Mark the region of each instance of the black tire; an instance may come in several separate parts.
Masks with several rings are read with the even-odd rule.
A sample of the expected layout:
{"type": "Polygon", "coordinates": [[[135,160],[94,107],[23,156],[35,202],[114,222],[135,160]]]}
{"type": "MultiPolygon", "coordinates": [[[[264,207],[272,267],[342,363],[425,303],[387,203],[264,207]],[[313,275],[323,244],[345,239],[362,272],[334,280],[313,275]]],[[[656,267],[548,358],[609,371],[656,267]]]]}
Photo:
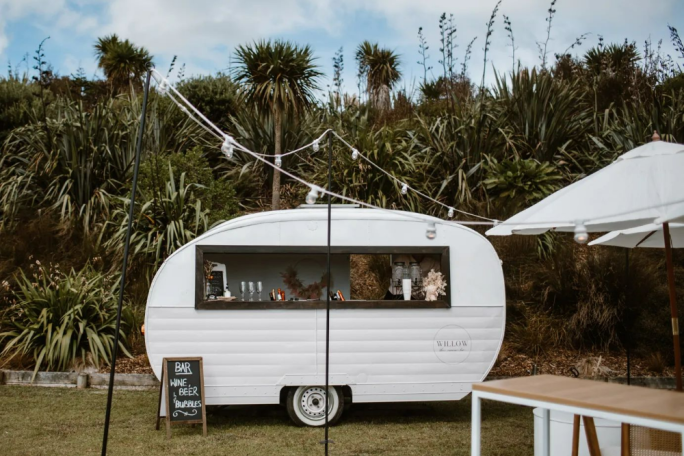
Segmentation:
{"type": "MultiPolygon", "coordinates": [[[[324,391],[324,387],[316,386],[301,386],[289,388],[287,396],[286,405],[288,414],[294,424],[301,427],[305,426],[316,427],[324,426],[325,422],[323,406],[319,406],[321,396],[324,391]],[[315,407],[312,403],[316,402],[315,407]]],[[[343,413],[345,406],[342,388],[330,386],[329,390],[332,401],[332,409],[328,418],[329,425],[333,425],[338,422],[343,413]]]]}

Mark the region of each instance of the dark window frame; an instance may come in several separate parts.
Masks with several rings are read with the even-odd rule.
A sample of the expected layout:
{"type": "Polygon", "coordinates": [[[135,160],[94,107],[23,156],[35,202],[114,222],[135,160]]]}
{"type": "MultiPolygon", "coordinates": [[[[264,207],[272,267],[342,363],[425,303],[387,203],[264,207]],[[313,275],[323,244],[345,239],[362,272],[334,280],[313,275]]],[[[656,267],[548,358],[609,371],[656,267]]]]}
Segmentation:
{"type": "MultiPolygon", "coordinates": [[[[327,254],[327,246],[252,246],[196,245],[195,254],[195,309],[202,310],[246,310],[269,309],[326,309],[326,300],[300,301],[259,301],[261,302],[209,300],[204,299],[204,285],[203,266],[205,253],[238,254],[327,254]]],[[[441,270],[447,283],[447,295],[436,301],[409,300],[372,300],[330,301],[330,309],[402,309],[425,308],[451,308],[450,247],[444,246],[331,246],[331,254],[439,254],[441,270]]]]}

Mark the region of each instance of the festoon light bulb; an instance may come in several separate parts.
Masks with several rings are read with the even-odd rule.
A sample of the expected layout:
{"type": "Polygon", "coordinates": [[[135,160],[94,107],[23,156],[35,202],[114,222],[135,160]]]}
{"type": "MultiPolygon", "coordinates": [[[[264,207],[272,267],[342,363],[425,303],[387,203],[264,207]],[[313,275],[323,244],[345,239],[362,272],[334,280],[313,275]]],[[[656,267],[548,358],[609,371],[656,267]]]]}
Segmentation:
{"type": "Polygon", "coordinates": [[[401,193],[402,195],[406,195],[408,191],[408,187],[407,184],[403,183],[402,184],[401,193]]]}
{"type": "Polygon", "coordinates": [[[580,221],[575,223],[574,238],[575,242],[580,244],[586,244],[589,238],[587,230],[584,222],[580,221]]]}
{"type": "Polygon", "coordinates": [[[234,151],[233,138],[229,135],[225,135],[224,137],[224,141],[221,147],[221,150],[229,159],[232,158],[234,151]]]}
{"type": "Polygon", "coordinates": [[[454,208],[449,208],[448,212],[448,216],[449,218],[453,218],[454,214],[454,208]]]}
{"type": "Polygon", "coordinates": [[[307,195],[305,200],[307,205],[314,205],[319,195],[319,189],[317,186],[313,185],[312,184],[310,192],[307,195]]]}
{"type": "Polygon", "coordinates": [[[319,140],[317,139],[313,141],[312,148],[313,152],[319,152],[320,148],[319,140]]]}
{"type": "Polygon", "coordinates": [[[353,160],[355,160],[357,159],[359,155],[359,151],[353,147],[351,156],[353,160]]]}
{"type": "Polygon", "coordinates": [[[281,167],[282,165],[282,159],[281,155],[277,154],[275,157],[275,164],[277,167],[281,167]]]}
{"type": "Polygon", "coordinates": [[[426,237],[430,240],[432,240],[436,238],[436,226],[435,222],[428,222],[426,232],[426,237]]]}

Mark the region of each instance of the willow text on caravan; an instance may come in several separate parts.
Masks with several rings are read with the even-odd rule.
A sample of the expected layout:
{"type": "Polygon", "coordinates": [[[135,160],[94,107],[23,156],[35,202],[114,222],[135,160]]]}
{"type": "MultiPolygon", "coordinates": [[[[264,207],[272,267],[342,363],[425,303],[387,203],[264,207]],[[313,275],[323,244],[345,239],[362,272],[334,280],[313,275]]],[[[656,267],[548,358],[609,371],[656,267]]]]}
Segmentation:
{"type": "Polygon", "coordinates": [[[435,340],[436,344],[440,351],[464,351],[468,346],[469,341],[465,340],[435,340]]]}

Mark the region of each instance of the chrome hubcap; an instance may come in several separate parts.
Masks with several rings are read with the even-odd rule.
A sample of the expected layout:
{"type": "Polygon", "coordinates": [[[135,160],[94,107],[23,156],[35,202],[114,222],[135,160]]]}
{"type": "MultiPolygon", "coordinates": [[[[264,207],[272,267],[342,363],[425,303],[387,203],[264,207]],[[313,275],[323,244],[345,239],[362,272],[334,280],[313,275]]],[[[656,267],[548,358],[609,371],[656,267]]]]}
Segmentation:
{"type": "MultiPolygon", "coordinates": [[[[311,420],[321,420],[325,418],[326,393],[324,388],[318,387],[310,387],[302,393],[299,403],[301,412],[311,420]]],[[[332,407],[329,406],[329,414],[332,407]]]]}

